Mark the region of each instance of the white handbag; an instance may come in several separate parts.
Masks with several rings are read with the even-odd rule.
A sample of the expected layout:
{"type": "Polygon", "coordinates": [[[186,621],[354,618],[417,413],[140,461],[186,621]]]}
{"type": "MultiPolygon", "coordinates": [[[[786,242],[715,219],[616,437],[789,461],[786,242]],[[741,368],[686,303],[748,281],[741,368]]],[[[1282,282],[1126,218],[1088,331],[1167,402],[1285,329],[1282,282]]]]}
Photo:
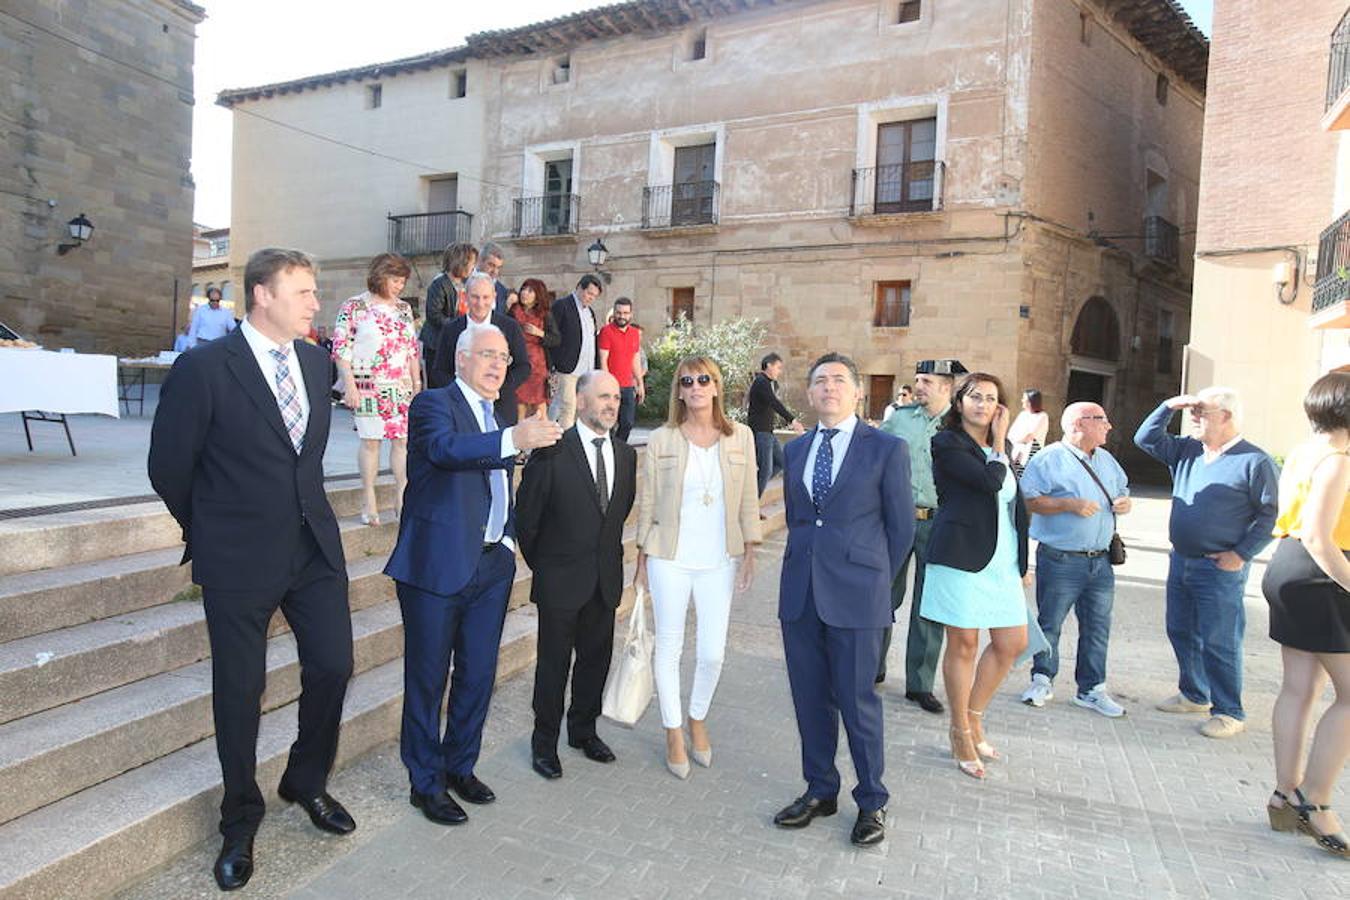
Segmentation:
{"type": "Polygon", "coordinates": [[[603,693],[602,715],[618,724],[632,728],[642,716],[650,703],[655,689],[652,664],[654,639],[647,626],[646,608],[647,591],[639,585],[636,589],[635,605],[630,615],[628,633],[618,660],[612,667],[603,693]]]}

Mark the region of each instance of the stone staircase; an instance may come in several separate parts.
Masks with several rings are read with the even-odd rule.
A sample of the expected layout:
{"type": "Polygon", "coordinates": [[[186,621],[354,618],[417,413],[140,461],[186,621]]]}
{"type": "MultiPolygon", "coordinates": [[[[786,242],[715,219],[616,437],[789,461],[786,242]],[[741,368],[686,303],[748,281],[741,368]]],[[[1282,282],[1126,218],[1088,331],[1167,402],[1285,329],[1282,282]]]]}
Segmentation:
{"type": "MultiPolygon", "coordinates": [[[[108,896],[191,847],[216,835],[221,784],[213,737],[209,648],[199,594],[181,565],[180,530],[160,504],[150,503],[0,522],[0,900],[108,896]]],[[[396,523],[367,528],[359,523],[359,485],[341,480],[328,487],[348,560],[355,666],[346,701],[337,766],[397,737],[402,696],[402,624],[392,582],[380,572],[397,535],[396,523]]],[[[258,751],[258,779],[271,800],[295,729],[299,671],[294,640],[279,613],[271,624],[258,751]]],[[[502,640],[497,677],[506,678],[528,668],[534,661],[536,620],[529,596],[531,573],[520,559],[502,640]]],[[[784,526],[780,483],[776,480],[763,497],[767,532],[784,526]]],[[[631,519],[624,539],[629,566],[635,554],[631,519]]],[[[392,508],[392,484],[380,485],[381,508],[392,508]]]]}

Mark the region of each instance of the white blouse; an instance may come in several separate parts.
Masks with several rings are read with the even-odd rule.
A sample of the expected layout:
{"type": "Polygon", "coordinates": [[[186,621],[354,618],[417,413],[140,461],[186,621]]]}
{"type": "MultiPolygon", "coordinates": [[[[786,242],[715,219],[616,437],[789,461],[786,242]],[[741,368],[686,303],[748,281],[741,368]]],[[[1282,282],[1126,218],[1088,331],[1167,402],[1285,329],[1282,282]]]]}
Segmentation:
{"type": "Polygon", "coordinates": [[[692,443],[688,443],[688,454],[683,485],[679,532],[674,563],[690,569],[714,569],[724,565],[729,559],[726,548],[725,498],[719,453],[720,441],[707,448],[701,448],[692,443]]]}

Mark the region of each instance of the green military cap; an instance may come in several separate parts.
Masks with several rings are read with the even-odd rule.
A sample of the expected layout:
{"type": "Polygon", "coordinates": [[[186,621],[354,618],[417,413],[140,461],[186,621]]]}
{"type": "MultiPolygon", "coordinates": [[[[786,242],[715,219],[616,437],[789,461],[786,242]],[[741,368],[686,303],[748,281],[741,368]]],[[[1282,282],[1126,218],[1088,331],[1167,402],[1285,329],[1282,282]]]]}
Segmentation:
{"type": "Polygon", "coordinates": [[[935,360],[923,360],[916,363],[915,374],[931,374],[951,376],[965,375],[968,371],[960,361],[955,359],[939,359],[935,360]]]}

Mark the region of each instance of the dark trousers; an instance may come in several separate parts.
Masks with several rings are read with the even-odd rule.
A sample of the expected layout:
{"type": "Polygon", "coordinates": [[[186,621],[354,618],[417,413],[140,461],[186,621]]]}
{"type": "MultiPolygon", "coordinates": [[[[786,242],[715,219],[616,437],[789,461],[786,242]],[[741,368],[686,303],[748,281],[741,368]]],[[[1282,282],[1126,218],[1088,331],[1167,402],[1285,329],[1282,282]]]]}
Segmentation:
{"type": "Polygon", "coordinates": [[[620,387],[620,403],[617,422],[613,432],[615,438],[626,442],[631,431],[636,421],[637,402],[636,397],[636,387],[620,387]]]}
{"type": "Polygon", "coordinates": [[[882,628],[854,629],[832,627],[819,620],[812,589],[808,588],[806,606],[799,620],[781,623],[790,686],[802,748],[802,768],[809,798],[831,799],[837,796],[841,783],[835,761],[841,716],[858,782],[852,794],[860,810],[883,809],[890,797],[881,780],[884,772],[883,708],[873,683],[880,651],[882,628]]]}
{"type": "Polygon", "coordinates": [[[335,758],[344,697],[353,666],[347,573],[333,570],[306,527],[301,527],[291,575],[269,591],[203,588],[203,602],[212,656],[213,708],[216,744],[223,777],[220,831],[228,840],[253,836],[262,820],[266,806],[256,781],[256,749],[266,672],[267,628],[278,606],[290,626],[296,642],[301,674],[297,737],[291,748],[282,783],[299,795],[309,797],[323,792],[335,758]]]}
{"type": "Polygon", "coordinates": [[[481,750],[481,737],[495,680],[500,639],[515,571],[515,554],[502,543],[481,554],[474,576],[458,594],[447,596],[425,591],[399,581],[396,586],[404,624],[405,654],[405,689],[401,733],[401,758],[409,772],[412,789],[427,795],[443,791],[446,775],[471,775],[481,750]],[[450,689],[445,729],[441,731],[441,703],[449,679],[450,689]]]}
{"type": "Polygon", "coordinates": [[[758,492],[761,497],[768,482],[774,474],[784,471],[785,464],[783,448],[776,435],[771,432],[754,432],[758,481],[758,492]]]}
{"type": "MultiPolygon", "coordinates": [[[[905,662],[906,692],[932,693],[944,636],[944,625],[922,617],[922,600],[927,558],[927,547],[932,523],[930,519],[916,522],[913,550],[907,558],[892,585],[891,601],[893,610],[900,610],[906,596],[906,583],[911,563],[914,568],[914,587],[908,626],[905,662]]],[[[893,627],[884,630],[880,664],[876,680],[884,680],[886,673],[886,660],[891,640],[893,627]]]]}
{"type": "Polygon", "coordinates": [[[598,587],[592,596],[580,609],[561,609],[547,603],[538,607],[538,652],[533,695],[534,725],[532,748],[537,753],[555,753],[563,715],[565,689],[571,669],[571,702],[567,709],[568,738],[573,743],[596,736],[596,722],[601,712],[602,694],[609,671],[612,653],[615,613],[604,601],[598,587]]]}

